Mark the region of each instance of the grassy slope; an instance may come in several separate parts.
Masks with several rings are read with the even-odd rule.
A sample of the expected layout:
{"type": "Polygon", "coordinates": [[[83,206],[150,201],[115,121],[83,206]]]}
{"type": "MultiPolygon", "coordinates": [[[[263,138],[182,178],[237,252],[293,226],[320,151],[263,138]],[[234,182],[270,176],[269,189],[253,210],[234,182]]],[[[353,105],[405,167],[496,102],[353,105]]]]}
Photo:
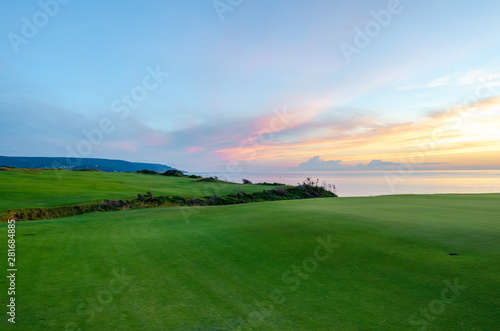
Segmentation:
{"type": "MultiPolygon", "coordinates": [[[[446,304],[429,326],[427,330],[495,330],[500,322],[500,217],[500,194],[480,195],[442,195],[320,199],[303,201],[287,201],[190,209],[173,208],[134,210],[113,213],[84,215],[60,220],[22,222],[17,224],[18,289],[17,298],[17,329],[61,329],[73,322],[83,330],[233,330],[238,318],[248,320],[249,316],[259,317],[258,301],[268,308],[273,290],[284,291],[284,302],[274,305],[273,311],[256,329],[271,330],[420,330],[409,322],[410,316],[440,298],[445,279],[466,286],[454,302],[446,304]],[[340,246],[295,288],[282,280],[283,274],[309,257],[313,257],[318,237],[325,238],[329,235],[340,246]],[[122,290],[110,297],[105,295],[110,281],[115,287],[113,269],[134,277],[122,290]],[[103,301],[90,309],[97,296],[103,301]],[[190,212],[189,222],[182,216],[190,212]]],[[[0,248],[6,246],[6,224],[1,224],[0,248]]],[[[2,289],[0,299],[4,301],[6,291],[2,289]]],[[[0,329],[8,329],[3,320],[0,329]]]]}
{"type": "Polygon", "coordinates": [[[270,186],[236,184],[230,183],[224,184],[199,182],[195,179],[125,173],[88,172],[56,170],[45,170],[38,173],[31,173],[20,170],[18,171],[0,171],[0,212],[15,209],[33,207],[47,207],[68,205],[91,202],[107,199],[131,199],[136,198],[138,193],[144,194],[149,188],[156,195],[173,195],[198,196],[233,193],[237,189],[250,193],[270,188],[270,186]]]}

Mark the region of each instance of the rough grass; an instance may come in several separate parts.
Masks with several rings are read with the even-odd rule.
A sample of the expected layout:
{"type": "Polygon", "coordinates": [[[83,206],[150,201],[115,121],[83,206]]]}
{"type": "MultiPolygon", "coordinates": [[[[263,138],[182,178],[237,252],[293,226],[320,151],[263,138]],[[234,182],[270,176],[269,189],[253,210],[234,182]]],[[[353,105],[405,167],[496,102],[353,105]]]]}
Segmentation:
{"type": "MultiPolygon", "coordinates": [[[[249,330],[252,324],[256,330],[419,330],[422,325],[411,325],[410,318],[414,313],[413,323],[429,322],[425,330],[496,330],[500,321],[500,194],[495,194],[469,195],[387,196],[381,197],[320,199],[270,202],[240,205],[192,208],[162,208],[84,215],[53,221],[21,222],[17,224],[17,285],[16,298],[18,315],[15,328],[3,320],[0,329],[38,330],[42,329],[123,330],[233,330],[240,326],[242,330],[249,330]],[[313,264],[319,238],[328,239],[338,245],[326,259],[313,264]],[[441,306],[439,302],[447,281],[453,282],[465,287],[453,300],[441,306]],[[113,271],[130,277],[119,281],[113,271]],[[293,266],[300,267],[301,276],[294,275],[293,266]]],[[[6,247],[6,224],[0,224],[0,247],[6,247]]],[[[6,289],[0,291],[0,301],[6,302],[6,289]]]]}

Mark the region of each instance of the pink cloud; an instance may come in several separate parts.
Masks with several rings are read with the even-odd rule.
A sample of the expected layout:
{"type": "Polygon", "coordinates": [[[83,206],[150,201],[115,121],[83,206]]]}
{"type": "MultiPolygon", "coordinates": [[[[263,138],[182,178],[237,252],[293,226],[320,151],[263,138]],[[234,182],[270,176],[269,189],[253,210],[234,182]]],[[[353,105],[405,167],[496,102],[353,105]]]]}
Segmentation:
{"type": "Polygon", "coordinates": [[[204,149],[204,147],[198,146],[192,146],[194,147],[189,147],[188,150],[189,153],[197,152],[205,150],[204,149]]]}

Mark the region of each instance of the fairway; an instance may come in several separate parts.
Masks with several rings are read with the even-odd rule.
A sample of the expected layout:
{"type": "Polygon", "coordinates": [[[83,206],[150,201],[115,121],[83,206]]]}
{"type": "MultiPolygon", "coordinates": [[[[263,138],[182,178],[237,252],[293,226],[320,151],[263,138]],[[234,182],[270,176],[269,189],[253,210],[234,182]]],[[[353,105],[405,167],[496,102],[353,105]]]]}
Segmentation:
{"type": "Polygon", "coordinates": [[[267,185],[247,185],[231,183],[221,183],[199,182],[195,179],[184,177],[176,177],[130,173],[115,173],[57,170],[49,170],[18,169],[6,171],[0,171],[0,213],[4,211],[27,208],[65,206],[86,203],[93,203],[107,199],[131,199],[136,198],[138,193],[145,194],[147,190],[151,190],[154,195],[182,195],[187,197],[211,195],[215,194],[220,195],[232,193],[239,190],[249,193],[265,190],[271,187],[267,185]]]}
{"type": "MultiPolygon", "coordinates": [[[[500,322],[500,194],[472,195],[417,195],[298,200],[211,207],[180,207],[145,209],[83,215],[55,220],[18,222],[16,226],[17,274],[15,327],[2,320],[1,330],[230,330],[356,330],[420,330],[424,326],[429,330],[496,330],[500,322]]],[[[7,246],[6,224],[1,224],[0,246],[7,246]]],[[[6,291],[2,290],[1,301],[6,302],[6,291]]],[[[123,180],[136,175],[121,174],[123,180]]]]}

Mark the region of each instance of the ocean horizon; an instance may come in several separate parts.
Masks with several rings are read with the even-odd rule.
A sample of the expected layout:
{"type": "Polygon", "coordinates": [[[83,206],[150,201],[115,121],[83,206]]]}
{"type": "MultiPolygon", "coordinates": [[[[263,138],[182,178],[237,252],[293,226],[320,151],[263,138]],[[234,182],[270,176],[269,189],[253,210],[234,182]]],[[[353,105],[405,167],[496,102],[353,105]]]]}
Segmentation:
{"type": "Polygon", "coordinates": [[[241,184],[243,177],[255,183],[264,182],[277,182],[292,185],[300,184],[307,178],[317,181],[320,186],[327,184],[335,185],[336,193],[341,197],[369,196],[403,194],[485,193],[500,193],[500,170],[418,170],[402,172],[394,171],[288,171],[263,173],[251,172],[194,172],[192,173],[206,177],[216,176],[220,179],[241,184]]]}

